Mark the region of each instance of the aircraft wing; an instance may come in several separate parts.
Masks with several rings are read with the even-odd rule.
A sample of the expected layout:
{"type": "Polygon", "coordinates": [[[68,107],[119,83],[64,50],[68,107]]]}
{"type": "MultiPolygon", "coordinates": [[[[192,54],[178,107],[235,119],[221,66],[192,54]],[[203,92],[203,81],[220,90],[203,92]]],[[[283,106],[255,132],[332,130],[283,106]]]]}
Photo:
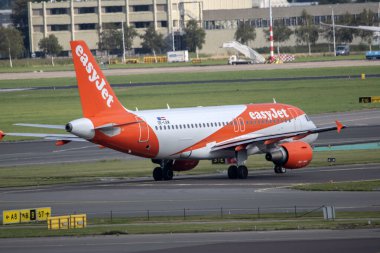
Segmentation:
{"type": "Polygon", "coordinates": [[[244,137],[239,137],[218,143],[211,148],[212,151],[216,151],[218,150],[235,148],[235,149],[239,146],[246,146],[250,144],[255,143],[262,142],[267,145],[272,144],[278,142],[282,140],[291,138],[295,140],[301,139],[311,134],[313,134],[330,131],[336,130],[339,132],[346,127],[338,121],[336,121],[336,126],[317,128],[312,129],[308,130],[296,131],[278,134],[253,136],[248,135],[244,137]]]}
{"type": "MultiPolygon", "coordinates": [[[[352,29],[365,30],[375,32],[380,32],[380,27],[372,26],[353,26],[339,25],[335,24],[334,26],[338,28],[345,28],[352,29]]],[[[321,25],[328,26],[332,27],[333,25],[332,24],[328,24],[324,23],[321,22],[321,25]]]]}

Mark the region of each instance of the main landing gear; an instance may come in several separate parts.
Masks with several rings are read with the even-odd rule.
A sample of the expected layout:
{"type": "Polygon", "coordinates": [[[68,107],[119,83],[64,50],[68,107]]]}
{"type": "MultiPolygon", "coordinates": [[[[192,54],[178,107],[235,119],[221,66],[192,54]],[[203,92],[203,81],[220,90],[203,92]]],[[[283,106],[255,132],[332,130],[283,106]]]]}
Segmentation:
{"type": "Polygon", "coordinates": [[[231,165],[228,169],[228,178],[231,179],[246,179],[248,176],[248,170],[246,166],[245,167],[245,163],[247,159],[247,151],[246,149],[242,149],[240,150],[235,152],[235,157],[237,161],[237,165],[231,165]]]}
{"type": "Polygon", "coordinates": [[[167,181],[168,180],[172,180],[174,174],[172,169],[171,169],[173,162],[172,160],[162,160],[155,162],[157,161],[152,160],[152,162],[162,165],[159,167],[154,168],[153,173],[153,177],[155,181],[159,181],[163,180],[167,181]]]}
{"type": "Polygon", "coordinates": [[[242,179],[246,179],[248,175],[248,170],[246,166],[245,165],[235,166],[237,165],[233,165],[228,168],[228,178],[231,179],[238,179],[236,178],[242,179]]]}
{"type": "Polygon", "coordinates": [[[286,173],[286,168],[283,167],[278,165],[275,165],[274,170],[276,174],[282,174],[286,173]]]}

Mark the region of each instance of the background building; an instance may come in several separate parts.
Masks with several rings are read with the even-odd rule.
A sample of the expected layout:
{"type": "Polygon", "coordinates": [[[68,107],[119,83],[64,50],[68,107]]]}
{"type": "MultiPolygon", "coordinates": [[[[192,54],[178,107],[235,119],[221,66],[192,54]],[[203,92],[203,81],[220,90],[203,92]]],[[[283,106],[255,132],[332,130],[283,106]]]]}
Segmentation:
{"type": "MultiPolygon", "coordinates": [[[[201,52],[214,54],[219,53],[222,43],[233,39],[238,23],[244,21],[249,21],[256,29],[256,39],[250,46],[257,48],[268,46],[263,31],[269,27],[269,10],[267,6],[270,0],[140,0],[69,0],[68,1],[32,2],[28,3],[30,43],[30,49],[31,53],[40,51],[38,41],[52,33],[56,36],[66,52],[70,50],[69,41],[76,39],[85,40],[91,49],[96,50],[98,46],[100,32],[111,25],[120,26],[121,22],[125,22],[129,25],[135,27],[141,35],[151,24],[167,38],[168,49],[174,36],[177,50],[184,46],[180,42],[186,22],[191,19],[197,20],[206,30],[206,42],[201,52]]],[[[374,13],[379,13],[379,3],[374,3],[329,5],[289,6],[286,0],[272,0],[273,10],[273,19],[281,19],[285,24],[293,29],[297,27],[303,9],[313,16],[314,24],[331,20],[331,12],[334,7],[335,19],[347,12],[356,15],[366,9],[371,9],[374,13]]],[[[138,36],[134,42],[134,48],[138,50],[141,46],[141,41],[138,36]]],[[[295,39],[293,35],[286,45],[295,45],[295,39]]],[[[319,42],[325,42],[322,37],[319,42]]]]}
{"type": "Polygon", "coordinates": [[[11,0],[0,0],[0,26],[8,27],[9,26],[12,24],[11,15],[12,12],[11,7],[11,0]]]}

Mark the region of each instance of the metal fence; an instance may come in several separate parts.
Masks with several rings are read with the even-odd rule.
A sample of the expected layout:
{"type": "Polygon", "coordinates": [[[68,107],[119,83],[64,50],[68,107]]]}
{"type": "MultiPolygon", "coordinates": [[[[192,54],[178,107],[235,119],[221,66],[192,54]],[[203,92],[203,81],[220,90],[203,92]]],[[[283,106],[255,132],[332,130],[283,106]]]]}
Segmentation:
{"type": "MultiPolygon", "coordinates": [[[[189,217],[203,217],[201,216],[220,218],[222,219],[233,218],[240,216],[248,216],[244,218],[258,219],[271,218],[275,219],[291,218],[318,217],[323,217],[323,206],[301,206],[293,205],[295,206],[281,207],[267,207],[263,208],[259,207],[255,208],[237,208],[225,207],[201,209],[193,208],[183,208],[163,210],[148,209],[144,210],[112,210],[101,212],[87,212],[84,210],[78,211],[81,212],[86,213],[89,218],[107,218],[111,219],[120,218],[135,218],[139,217],[148,220],[159,217],[183,218],[185,220],[189,217]]],[[[367,211],[380,212],[380,205],[373,205],[369,206],[343,207],[335,206],[335,209],[338,214],[339,219],[339,212],[356,212],[367,211]]]]}

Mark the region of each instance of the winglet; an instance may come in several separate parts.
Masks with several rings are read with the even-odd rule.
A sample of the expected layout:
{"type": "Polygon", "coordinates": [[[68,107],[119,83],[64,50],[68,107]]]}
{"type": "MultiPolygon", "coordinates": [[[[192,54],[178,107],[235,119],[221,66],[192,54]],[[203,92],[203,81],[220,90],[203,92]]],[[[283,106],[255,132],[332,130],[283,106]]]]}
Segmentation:
{"type": "Polygon", "coordinates": [[[335,122],[337,127],[337,132],[340,133],[341,129],[345,128],[346,126],[343,125],[340,121],[336,120],[335,122]]]}
{"type": "Polygon", "coordinates": [[[0,130],[0,142],[2,140],[5,135],[5,133],[4,132],[0,130]]]}

